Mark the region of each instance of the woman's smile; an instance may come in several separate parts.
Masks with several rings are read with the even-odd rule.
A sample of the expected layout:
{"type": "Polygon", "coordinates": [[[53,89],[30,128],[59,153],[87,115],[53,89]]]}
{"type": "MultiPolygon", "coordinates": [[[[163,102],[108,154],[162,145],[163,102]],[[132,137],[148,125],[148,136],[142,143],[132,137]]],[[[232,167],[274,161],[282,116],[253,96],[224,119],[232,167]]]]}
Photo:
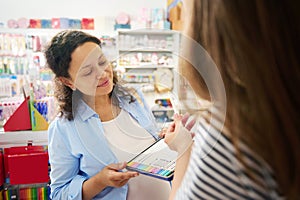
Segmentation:
{"type": "Polygon", "coordinates": [[[107,79],[105,80],[98,85],[96,86],[99,87],[105,87],[109,85],[109,79],[107,79]]]}

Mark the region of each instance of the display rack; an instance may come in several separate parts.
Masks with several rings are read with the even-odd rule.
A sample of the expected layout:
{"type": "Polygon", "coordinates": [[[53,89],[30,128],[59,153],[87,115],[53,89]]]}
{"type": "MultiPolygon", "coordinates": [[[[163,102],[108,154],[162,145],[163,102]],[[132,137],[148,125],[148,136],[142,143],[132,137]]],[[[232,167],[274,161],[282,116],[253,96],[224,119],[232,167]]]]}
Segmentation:
{"type": "Polygon", "coordinates": [[[139,85],[144,93],[150,105],[154,104],[155,99],[160,98],[164,98],[168,92],[172,92],[177,90],[176,72],[178,67],[180,39],[180,33],[176,31],[159,29],[140,29],[138,30],[117,30],[117,50],[118,54],[116,71],[117,70],[128,85],[139,85]]]}
{"type": "MultiPolygon", "coordinates": [[[[41,68],[44,68],[45,60],[42,52],[45,44],[50,41],[53,36],[59,32],[66,29],[31,28],[17,28],[13,29],[9,28],[0,28],[0,65],[2,60],[6,59],[14,61],[20,59],[26,64],[22,65],[22,70],[20,70],[20,62],[15,62],[11,65],[15,69],[3,71],[0,70],[0,79],[1,83],[0,90],[0,100],[7,99],[12,97],[11,84],[11,77],[24,77],[24,80],[30,77],[30,79],[35,79],[37,73],[33,74],[31,72],[36,60],[34,56],[38,54],[39,58],[38,60],[41,68]],[[39,36],[39,48],[35,47],[35,41],[30,41],[33,36],[39,36]]],[[[9,146],[20,145],[26,145],[28,141],[33,141],[34,143],[47,145],[47,136],[46,131],[35,131],[39,129],[26,130],[32,128],[30,127],[19,131],[8,131],[4,132],[3,127],[0,131],[0,148],[9,146]]],[[[115,43],[109,35],[104,35],[99,32],[100,31],[83,29],[75,29],[86,32],[95,36],[102,40],[102,46],[108,57],[112,57],[115,52],[115,43]]],[[[0,116],[0,129],[4,124],[0,116]]],[[[32,105],[29,106],[30,110],[35,110],[32,105]]],[[[51,81],[48,77],[47,83],[48,85],[51,81]]],[[[5,111],[2,108],[0,115],[5,111]]],[[[13,121],[12,126],[18,122],[13,121]]],[[[18,94],[15,96],[22,95],[23,94],[18,94]]],[[[20,85],[20,80],[17,85],[20,85]]],[[[43,74],[41,74],[40,81],[43,74]]],[[[24,119],[24,112],[22,115],[24,119]]],[[[53,92],[49,95],[53,95],[53,92]]],[[[1,100],[0,102],[0,108],[1,106],[1,100]]]]}
{"type": "Polygon", "coordinates": [[[0,148],[4,148],[16,146],[23,146],[29,144],[27,143],[31,143],[34,145],[47,145],[48,141],[48,135],[46,130],[42,131],[20,131],[6,132],[5,133],[3,129],[1,130],[0,131],[0,148]]]}

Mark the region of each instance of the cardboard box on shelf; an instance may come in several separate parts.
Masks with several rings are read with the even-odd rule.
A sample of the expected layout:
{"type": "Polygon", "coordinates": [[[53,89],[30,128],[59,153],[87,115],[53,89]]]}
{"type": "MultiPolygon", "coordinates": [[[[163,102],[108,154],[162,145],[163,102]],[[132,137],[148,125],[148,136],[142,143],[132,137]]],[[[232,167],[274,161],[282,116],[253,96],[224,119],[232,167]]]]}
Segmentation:
{"type": "Polygon", "coordinates": [[[49,181],[48,168],[48,153],[46,149],[42,146],[37,146],[29,145],[27,146],[20,146],[16,147],[4,148],[4,175],[7,183],[11,185],[24,184],[46,183],[49,181]]]}
{"type": "Polygon", "coordinates": [[[4,160],[2,151],[0,151],[0,191],[1,189],[2,184],[3,186],[4,180],[4,161],[3,163],[4,160]]]}
{"type": "Polygon", "coordinates": [[[171,29],[174,30],[182,30],[183,26],[183,17],[182,6],[182,2],[177,0],[168,0],[168,11],[169,9],[168,15],[168,19],[171,23],[171,29]]]}
{"type": "Polygon", "coordinates": [[[82,29],[84,29],[93,30],[94,28],[94,18],[82,18],[81,25],[82,29]]]}
{"type": "Polygon", "coordinates": [[[172,21],[171,25],[172,29],[172,30],[176,30],[179,31],[183,30],[183,20],[175,20],[177,21],[172,21]]]}

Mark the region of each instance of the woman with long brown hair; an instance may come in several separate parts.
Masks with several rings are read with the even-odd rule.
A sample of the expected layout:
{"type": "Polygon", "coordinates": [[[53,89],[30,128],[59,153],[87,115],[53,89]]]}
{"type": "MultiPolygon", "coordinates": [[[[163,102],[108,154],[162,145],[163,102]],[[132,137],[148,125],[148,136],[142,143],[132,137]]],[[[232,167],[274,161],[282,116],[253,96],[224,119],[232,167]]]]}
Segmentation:
{"type": "MultiPolygon", "coordinates": [[[[191,37],[205,49],[218,68],[224,84],[226,95],[226,110],[220,110],[216,102],[210,98],[209,85],[198,66],[185,65],[181,67],[182,75],[188,79],[198,95],[211,101],[215,105],[206,112],[202,111],[192,146],[192,137],[181,121],[182,117],[178,115],[174,124],[170,126],[165,136],[165,140],[173,149],[182,151],[177,163],[171,198],[184,199],[300,199],[300,160],[298,155],[300,151],[300,95],[298,95],[300,80],[299,34],[300,30],[300,3],[296,1],[286,1],[278,2],[263,0],[246,1],[230,0],[187,0],[183,2],[185,10],[185,21],[186,27],[183,32],[185,37],[191,37]],[[182,141],[191,147],[187,151],[179,145],[173,144],[177,141],[182,141]],[[219,120],[223,111],[225,121],[219,120]]],[[[199,56],[195,50],[191,57],[199,56]]]]}

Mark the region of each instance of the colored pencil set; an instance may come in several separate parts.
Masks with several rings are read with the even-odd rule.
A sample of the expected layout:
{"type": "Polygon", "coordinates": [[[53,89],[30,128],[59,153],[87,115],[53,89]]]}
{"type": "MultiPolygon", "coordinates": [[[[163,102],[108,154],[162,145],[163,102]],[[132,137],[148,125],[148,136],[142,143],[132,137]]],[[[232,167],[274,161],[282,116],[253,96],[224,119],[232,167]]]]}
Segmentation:
{"type": "MultiPolygon", "coordinates": [[[[6,189],[2,192],[3,200],[13,200],[17,199],[22,200],[48,200],[49,198],[49,194],[50,190],[49,186],[43,186],[39,187],[30,187],[22,188],[18,187],[8,188],[6,189]]],[[[1,196],[0,198],[1,200],[1,196]]]]}

